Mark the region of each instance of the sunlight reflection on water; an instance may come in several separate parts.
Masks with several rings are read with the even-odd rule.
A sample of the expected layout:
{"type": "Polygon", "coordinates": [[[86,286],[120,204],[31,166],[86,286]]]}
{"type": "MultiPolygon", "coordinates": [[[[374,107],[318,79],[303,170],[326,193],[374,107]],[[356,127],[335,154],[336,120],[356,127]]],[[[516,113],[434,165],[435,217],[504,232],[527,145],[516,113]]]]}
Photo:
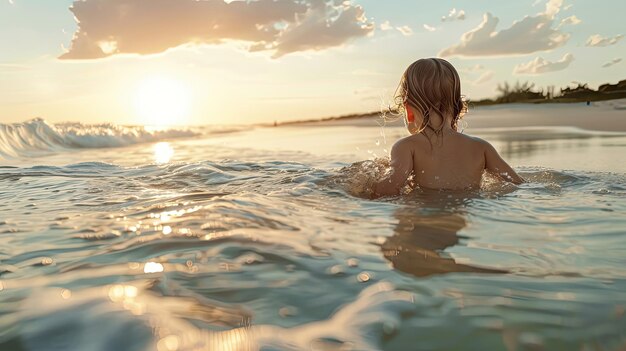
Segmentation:
{"type": "Polygon", "coordinates": [[[157,262],[147,262],[144,266],[144,273],[159,273],[164,271],[164,268],[162,264],[157,262]]]}
{"type": "Polygon", "coordinates": [[[98,149],[28,160],[31,165],[0,168],[0,350],[96,349],[227,350],[366,349],[370,350],[529,349],[561,350],[592,349],[590,345],[616,350],[623,342],[626,278],[623,229],[626,193],[623,163],[615,161],[624,154],[626,137],[557,129],[545,131],[525,130],[482,131],[529,182],[516,188],[489,183],[482,192],[469,194],[414,193],[403,198],[372,201],[349,195],[362,193],[378,170],[385,171],[386,161],[353,162],[383,151],[386,144],[374,145],[379,128],[280,128],[132,146],[124,149],[98,149]],[[76,341],[76,347],[66,347],[66,340],[76,341]],[[12,347],[24,341],[25,349],[12,347]]]}
{"type": "Polygon", "coordinates": [[[174,154],[174,150],[168,142],[160,142],[155,144],[153,148],[154,150],[154,159],[157,164],[162,164],[169,163],[174,154]]]}

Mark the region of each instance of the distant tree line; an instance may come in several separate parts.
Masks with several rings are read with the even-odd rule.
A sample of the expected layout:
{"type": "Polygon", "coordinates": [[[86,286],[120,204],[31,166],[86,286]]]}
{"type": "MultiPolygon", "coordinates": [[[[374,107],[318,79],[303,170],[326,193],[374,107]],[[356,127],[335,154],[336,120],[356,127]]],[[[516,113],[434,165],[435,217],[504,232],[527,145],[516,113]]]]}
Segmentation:
{"type": "Polygon", "coordinates": [[[575,82],[576,86],[570,87],[560,88],[558,94],[555,90],[555,86],[549,86],[545,88],[536,88],[534,83],[525,82],[521,83],[518,80],[514,85],[507,82],[498,84],[496,90],[499,94],[494,98],[470,102],[475,105],[501,104],[504,103],[535,103],[595,101],[626,98],[626,80],[622,80],[615,84],[604,84],[599,86],[597,90],[590,89],[586,83],[575,82]]]}

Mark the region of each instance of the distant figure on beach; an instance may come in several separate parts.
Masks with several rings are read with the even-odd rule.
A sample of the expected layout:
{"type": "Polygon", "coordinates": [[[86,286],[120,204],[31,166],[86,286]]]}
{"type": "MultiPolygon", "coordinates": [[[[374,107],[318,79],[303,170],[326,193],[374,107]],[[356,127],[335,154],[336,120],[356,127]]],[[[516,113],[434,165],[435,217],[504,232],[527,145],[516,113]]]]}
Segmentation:
{"type": "Polygon", "coordinates": [[[519,184],[524,181],[499,155],[493,146],[484,140],[458,132],[458,123],[466,109],[466,104],[461,95],[460,77],[454,67],[448,61],[438,58],[419,59],[409,66],[403,75],[396,94],[396,109],[404,114],[410,135],[399,140],[393,145],[391,152],[391,172],[386,178],[375,182],[373,190],[377,196],[398,195],[412,173],[414,183],[422,188],[458,190],[479,188],[484,170],[505,181],[519,184]]]}

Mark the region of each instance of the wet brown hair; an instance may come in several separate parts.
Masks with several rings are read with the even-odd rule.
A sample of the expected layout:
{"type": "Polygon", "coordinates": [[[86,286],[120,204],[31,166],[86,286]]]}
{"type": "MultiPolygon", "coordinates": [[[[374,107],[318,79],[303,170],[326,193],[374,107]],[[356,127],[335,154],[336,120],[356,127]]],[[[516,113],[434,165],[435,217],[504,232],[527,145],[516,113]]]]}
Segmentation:
{"type": "Polygon", "coordinates": [[[406,103],[422,114],[423,120],[417,131],[418,134],[427,129],[438,135],[443,131],[444,123],[436,128],[431,125],[430,120],[433,112],[439,115],[445,120],[446,116],[452,115],[451,126],[454,130],[458,130],[458,122],[467,111],[467,105],[461,93],[460,78],[455,68],[446,60],[439,58],[427,58],[417,60],[408,67],[402,77],[394,98],[395,106],[394,110],[406,117],[406,103]]]}

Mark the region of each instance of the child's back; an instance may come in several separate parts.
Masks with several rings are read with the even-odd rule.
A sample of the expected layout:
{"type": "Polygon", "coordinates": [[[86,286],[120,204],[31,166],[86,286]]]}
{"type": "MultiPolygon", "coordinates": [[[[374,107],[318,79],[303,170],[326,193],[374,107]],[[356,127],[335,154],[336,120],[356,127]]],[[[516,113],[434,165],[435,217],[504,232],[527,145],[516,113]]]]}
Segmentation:
{"type": "Polygon", "coordinates": [[[405,163],[411,165],[410,170],[413,174],[415,183],[423,188],[440,189],[454,189],[452,190],[479,188],[483,173],[485,170],[517,183],[522,181],[509,166],[500,158],[491,145],[484,140],[459,133],[453,130],[446,130],[441,136],[429,139],[422,133],[412,135],[399,140],[394,147],[394,156],[405,158],[405,163]]]}
{"type": "Polygon", "coordinates": [[[409,176],[413,174],[415,183],[423,188],[460,190],[480,187],[483,172],[486,171],[504,180],[519,184],[524,180],[503,160],[488,142],[457,132],[457,124],[465,108],[460,92],[460,80],[454,67],[443,59],[421,59],[412,64],[404,74],[400,85],[398,99],[398,110],[403,109],[406,113],[407,126],[412,135],[399,140],[393,147],[391,153],[391,165],[392,171],[389,177],[378,182],[373,189],[377,195],[397,195],[409,176]]]}

